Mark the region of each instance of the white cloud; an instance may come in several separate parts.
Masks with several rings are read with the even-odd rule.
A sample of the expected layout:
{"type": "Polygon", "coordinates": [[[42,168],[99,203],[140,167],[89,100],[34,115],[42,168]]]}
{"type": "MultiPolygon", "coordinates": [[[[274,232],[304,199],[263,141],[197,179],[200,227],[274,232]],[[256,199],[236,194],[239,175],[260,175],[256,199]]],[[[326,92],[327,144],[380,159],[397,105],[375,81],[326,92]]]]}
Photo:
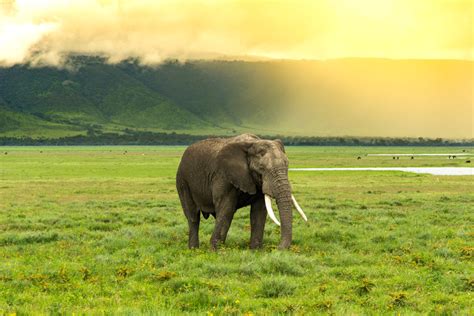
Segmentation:
{"type": "Polygon", "coordinates": [[[253,55],[282,58],[296,58],[315,59],[354,56],[408,58],[472,58],[472,5],[470,0],[420,0],[416,1],[400,0],[359,0],[342,0],[337,2],[337,7],[332,0],[276,0],[272,1],[246,0],[132,0],[9,0],[0,2],[0,63],[12,64],[30,61],[59,64],[62,56],[69,53],[100,54],[109,57],[112,62],[135,56],[145,63],[157,63],[166,58],[213,58],[217,56],[238,56],[253,55]]]}

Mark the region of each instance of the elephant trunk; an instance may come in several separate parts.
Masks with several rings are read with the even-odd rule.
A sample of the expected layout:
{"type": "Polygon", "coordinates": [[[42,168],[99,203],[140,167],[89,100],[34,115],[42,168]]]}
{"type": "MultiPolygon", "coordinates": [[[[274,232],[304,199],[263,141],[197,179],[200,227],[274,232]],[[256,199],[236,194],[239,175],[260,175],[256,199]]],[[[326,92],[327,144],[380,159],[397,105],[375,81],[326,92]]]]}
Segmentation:
{"type": "Polygon", "coordinates": [[[290,247],[292,240],[292,200],[291,189],[288,178],[288,171],[285,167],[271,170],[271,186],[272,192],[277,204],[280,215],[281,225],[281,240],[279,248],[281,249],[285,249],[290,247]]]}

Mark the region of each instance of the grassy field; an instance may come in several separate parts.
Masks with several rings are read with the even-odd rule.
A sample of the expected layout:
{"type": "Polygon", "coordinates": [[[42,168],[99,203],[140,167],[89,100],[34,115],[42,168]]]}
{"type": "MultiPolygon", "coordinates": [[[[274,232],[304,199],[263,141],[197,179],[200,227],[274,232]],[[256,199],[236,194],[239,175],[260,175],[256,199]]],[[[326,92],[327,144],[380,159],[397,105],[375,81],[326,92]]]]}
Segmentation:
{"type": "MultiPolygon", "coordinates": [[[[184,147],[1,147],[0,155],[0,314],[62,313],[179,314],[315,314],[459,314],[473,314],[474,266],[474,203],[473,176],[436,176],[397,172],[290,172],[293,191],[309,218],[307,224],[294,214],[294,244],[290,251],[278,251],[279,229],[268,220],[265,232],[265,248],[260,251],[248,251],[249,231],[249,209],[242,209],[236,215],[225,247],[217,253],[209,251],[209,240],[214,224],[213,217],[201,223],[201,249],[191,251],[186,248],[187,226],[174,185],[176,168],[184,147]]],[[[465,159],[450,160],[440,157],[393,160],[389,157],[364,157],[368,153],[421,153],[474,151],[468,148],[390,148],[294,147],[287,149],[291,167],[454,166],[466,167],[465,159]]]]}

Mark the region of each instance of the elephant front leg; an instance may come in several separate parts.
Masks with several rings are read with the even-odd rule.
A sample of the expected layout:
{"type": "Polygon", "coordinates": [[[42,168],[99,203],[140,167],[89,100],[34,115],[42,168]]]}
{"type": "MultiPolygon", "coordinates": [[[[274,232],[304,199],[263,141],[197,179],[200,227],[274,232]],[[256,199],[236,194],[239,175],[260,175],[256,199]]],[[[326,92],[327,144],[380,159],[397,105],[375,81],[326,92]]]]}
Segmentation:
{"type": "Polygon", "coordinates": [[[251,225],[251,229],[250,248],[253,249],[261,248],[263,245],[263,240],[264,230],[267,214],[263,198],[258,200],[251,205],[250,218],[251,225]]]}
{"type": "Polygon", "coordinates": [[[211,237],[211,248],[216,251],[219,243],[225,243],[226,238],[235,212],[235,202],[231,200],[226,200],[216,204],[218,204],[216,207],[216,224],[213,233],[211,237]]]}

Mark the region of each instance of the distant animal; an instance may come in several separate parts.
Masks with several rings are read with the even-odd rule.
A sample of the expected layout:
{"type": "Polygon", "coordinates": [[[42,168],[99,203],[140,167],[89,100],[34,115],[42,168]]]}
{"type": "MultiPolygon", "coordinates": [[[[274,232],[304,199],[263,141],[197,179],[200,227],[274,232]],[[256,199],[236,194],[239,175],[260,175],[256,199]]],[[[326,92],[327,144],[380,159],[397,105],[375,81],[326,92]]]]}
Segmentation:
{"type": "Polygon", "coordinates": [[[356,158],[359,160],[362,158],[359,156],[356,158]]]}
{"type": "Polygon", "coordinates": [[[392,157],[392,159],[396,159],[396,157],[392,157]]]}
{"type": "Polygon", "coordinates": [[[292,194],[288,176],[288,161],[283,143],[279,140],[265,140],[251,134],[243,134],[229,138],[211,138],[196,143],[190,146],[185,150],[178,168],[176,179],[176,185],[183,211],[187,219],[189,231],[188,242],[188,248],[199,248],[199,227],[201,215],[206,219],[211,215],[216,218],[214,230],[210,241],[212,249],[216,250],[219,243],[225,242],[234,214],[238,209],[250,205],[250,249],[262,247],[264,230],[267,213],[274,222],[281,227],[281,238],[279,248],[285,249],[290,247],[292,240],[292,206],[294,205],[302,217],[307,220],[306,216],[292,194]],[[281,224],[277,219],[271,205],[271,198],[275,198],[280,214],[281,224]]]}
{"type": "Polygon", "coordinates": [[[466,163],[471,163],[471,160],[466,160],[466,163]]]}
{"type": "Polygon", "coordinates": [[[411,160],[414,160],[414,157],[412,155],[411,160]]]}

